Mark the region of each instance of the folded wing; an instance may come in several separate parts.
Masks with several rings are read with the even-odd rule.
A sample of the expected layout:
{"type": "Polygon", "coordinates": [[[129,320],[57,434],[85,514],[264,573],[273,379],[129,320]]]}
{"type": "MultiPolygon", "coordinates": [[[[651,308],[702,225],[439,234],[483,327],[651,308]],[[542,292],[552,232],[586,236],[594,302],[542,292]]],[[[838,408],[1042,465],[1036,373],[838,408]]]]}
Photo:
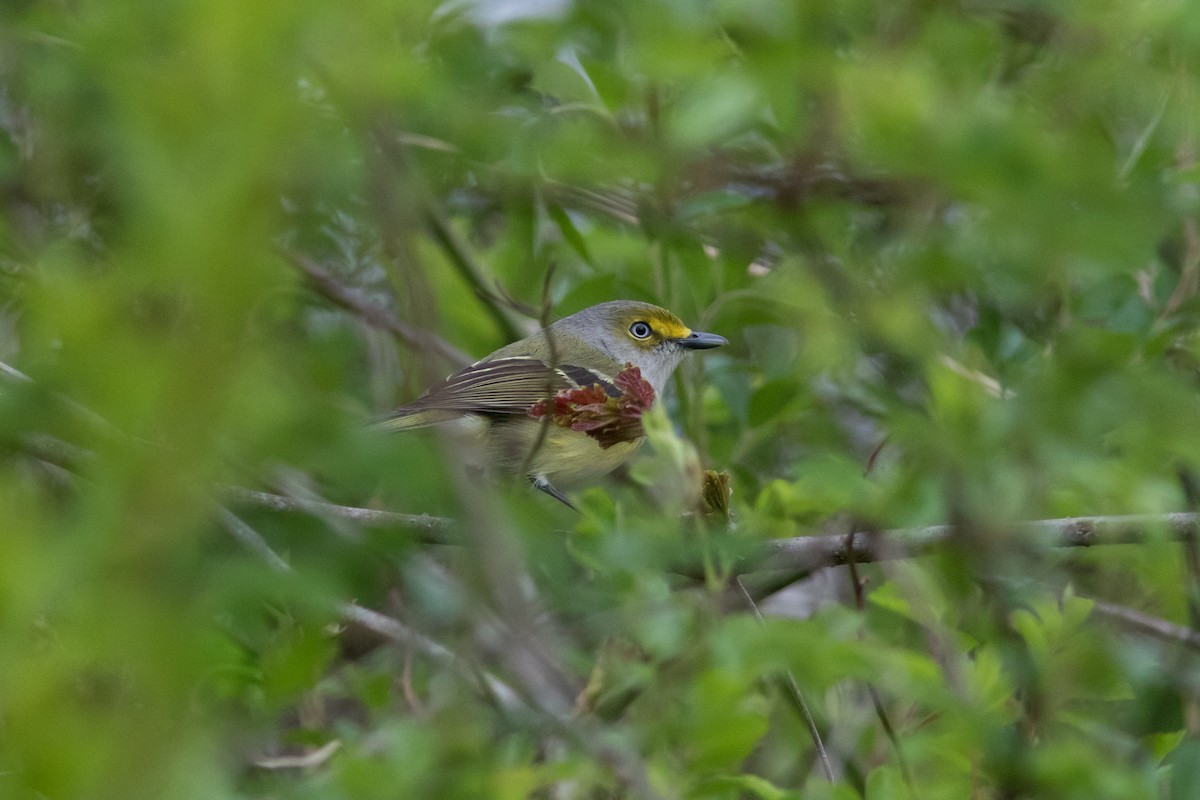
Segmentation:
{"type": "Polygon", "coordinates": [[[492,415],[524,415],[535,404],[565,389],[572,389],[599,384],[613,397],[620,394],[610,377],[595,371],[571,365],[563,365],[553,368],[537,358],[512,357],[481,361],[467,367],[432,387],[420,398],[397,409],[378,424],[385,430],[403,430],[441,423],[469,414],[492,415]]]}

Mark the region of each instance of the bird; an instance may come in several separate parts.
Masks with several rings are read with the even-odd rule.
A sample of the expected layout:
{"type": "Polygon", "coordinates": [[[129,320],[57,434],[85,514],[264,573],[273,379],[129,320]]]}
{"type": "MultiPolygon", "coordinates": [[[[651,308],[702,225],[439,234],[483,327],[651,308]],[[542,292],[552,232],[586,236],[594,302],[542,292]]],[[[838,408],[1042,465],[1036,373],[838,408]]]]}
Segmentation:
{"type": "Polygon", "coordinates": [[[721,335],[691,330],[679,317],[664,308],[641,301],[615,300],[594,305],[558,320],[530,336],[507,345],[442,380],[412,402],[399,407],[377,422],[383,430],[396,431],[451,424],[468,429],[481,444],[490,471],[521,478],[569,507],[575,508],[563,490],[594,482],[630,459],[645,438],[640,418],[662,394],[672,374],[689,351],[710,349],[729,344],[721,335]]]}

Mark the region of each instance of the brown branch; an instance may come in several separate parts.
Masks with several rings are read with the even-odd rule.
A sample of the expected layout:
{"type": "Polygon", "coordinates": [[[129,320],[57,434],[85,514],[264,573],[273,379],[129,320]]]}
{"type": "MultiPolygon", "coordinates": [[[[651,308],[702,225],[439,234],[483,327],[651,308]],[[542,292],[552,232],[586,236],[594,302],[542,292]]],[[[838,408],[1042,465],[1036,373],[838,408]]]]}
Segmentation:
{"type": "Polygon", "coordinates": [[[437,356],[458,367],[465,366],[475,360],[451,344],[432,333],[403,322],[383,306],[366,301],[314,260],[302,254],[285,250],[283,256],[305,275],[315,290],[329,301],[355,314],[372,326],[391,333],[401,342],[412,349],[437,356]]]}

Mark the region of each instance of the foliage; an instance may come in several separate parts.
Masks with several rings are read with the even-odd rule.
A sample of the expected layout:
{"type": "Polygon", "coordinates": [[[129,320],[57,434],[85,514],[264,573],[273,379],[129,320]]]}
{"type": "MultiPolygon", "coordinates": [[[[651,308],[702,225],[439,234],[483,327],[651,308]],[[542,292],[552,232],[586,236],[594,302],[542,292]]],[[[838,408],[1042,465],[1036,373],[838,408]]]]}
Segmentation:
{"type": "Polygon", "coordinates": [[[1200,451],[1200,186],[1196,139],[1200,14],[1191,4],[971,0],[959,3],[624,0],[294,2],[27,0],[0,9],[0,504],[6,529],[0,568],[0,796],[20,798],[962,798],[1188,798],[1200,792],[1196,650],[1118,627],[1101,609],[1126,606],[1183,626],[1200,626],[1200,556],[1153,528],[1140,544],[1062,551],[1020,534],[1016,520],[1189,510],[1200,451]],[[520,487],[494,490],[457,474],[452,444],[418,433],[380,437],[363,424],[453,370],[456,351],[480,357],[555,316],[618,297],[655,301],[732,345],[688,360],[645,426],[652,444],[625,475],[575,496],[581,515],[520,487]],[[820,572],[805,584],[839,599],[804,612],[775,598],[759,622],[733,578],[763,539],[854,529],[873,531],[948,522],[956,533],[928,557],[820,572]],[[311,504],[306,514],[240,503],[228,485],[263,487],[295,499],[451,517],[450,529],[358,523],[311,504]],[[826,780],[803,710],[810,710],[836,772],[826,780]],[[734,524],[700,521],[701,493],[734,524]],[[395,628],[356,615],[346,602],[387,614],[395,628]]]}

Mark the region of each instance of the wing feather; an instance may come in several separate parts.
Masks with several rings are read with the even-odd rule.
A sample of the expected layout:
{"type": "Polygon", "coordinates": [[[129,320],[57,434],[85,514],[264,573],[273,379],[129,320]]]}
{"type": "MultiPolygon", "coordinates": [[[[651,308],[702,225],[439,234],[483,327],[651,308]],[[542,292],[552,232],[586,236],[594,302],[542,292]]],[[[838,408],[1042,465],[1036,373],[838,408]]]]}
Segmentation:
{"type": "Polygon", "coordinates": [[[526,414],[533,405],[562,390],[600,384],[608,394],[618,391],[608,376],[590,369],[569,365],[552,368],[540,359],[521,357],[506,357],[476,362],[432,387],[418,399],[397,409],[379,424],[393,431],[441,423],[466,414],[526,414]]]}

